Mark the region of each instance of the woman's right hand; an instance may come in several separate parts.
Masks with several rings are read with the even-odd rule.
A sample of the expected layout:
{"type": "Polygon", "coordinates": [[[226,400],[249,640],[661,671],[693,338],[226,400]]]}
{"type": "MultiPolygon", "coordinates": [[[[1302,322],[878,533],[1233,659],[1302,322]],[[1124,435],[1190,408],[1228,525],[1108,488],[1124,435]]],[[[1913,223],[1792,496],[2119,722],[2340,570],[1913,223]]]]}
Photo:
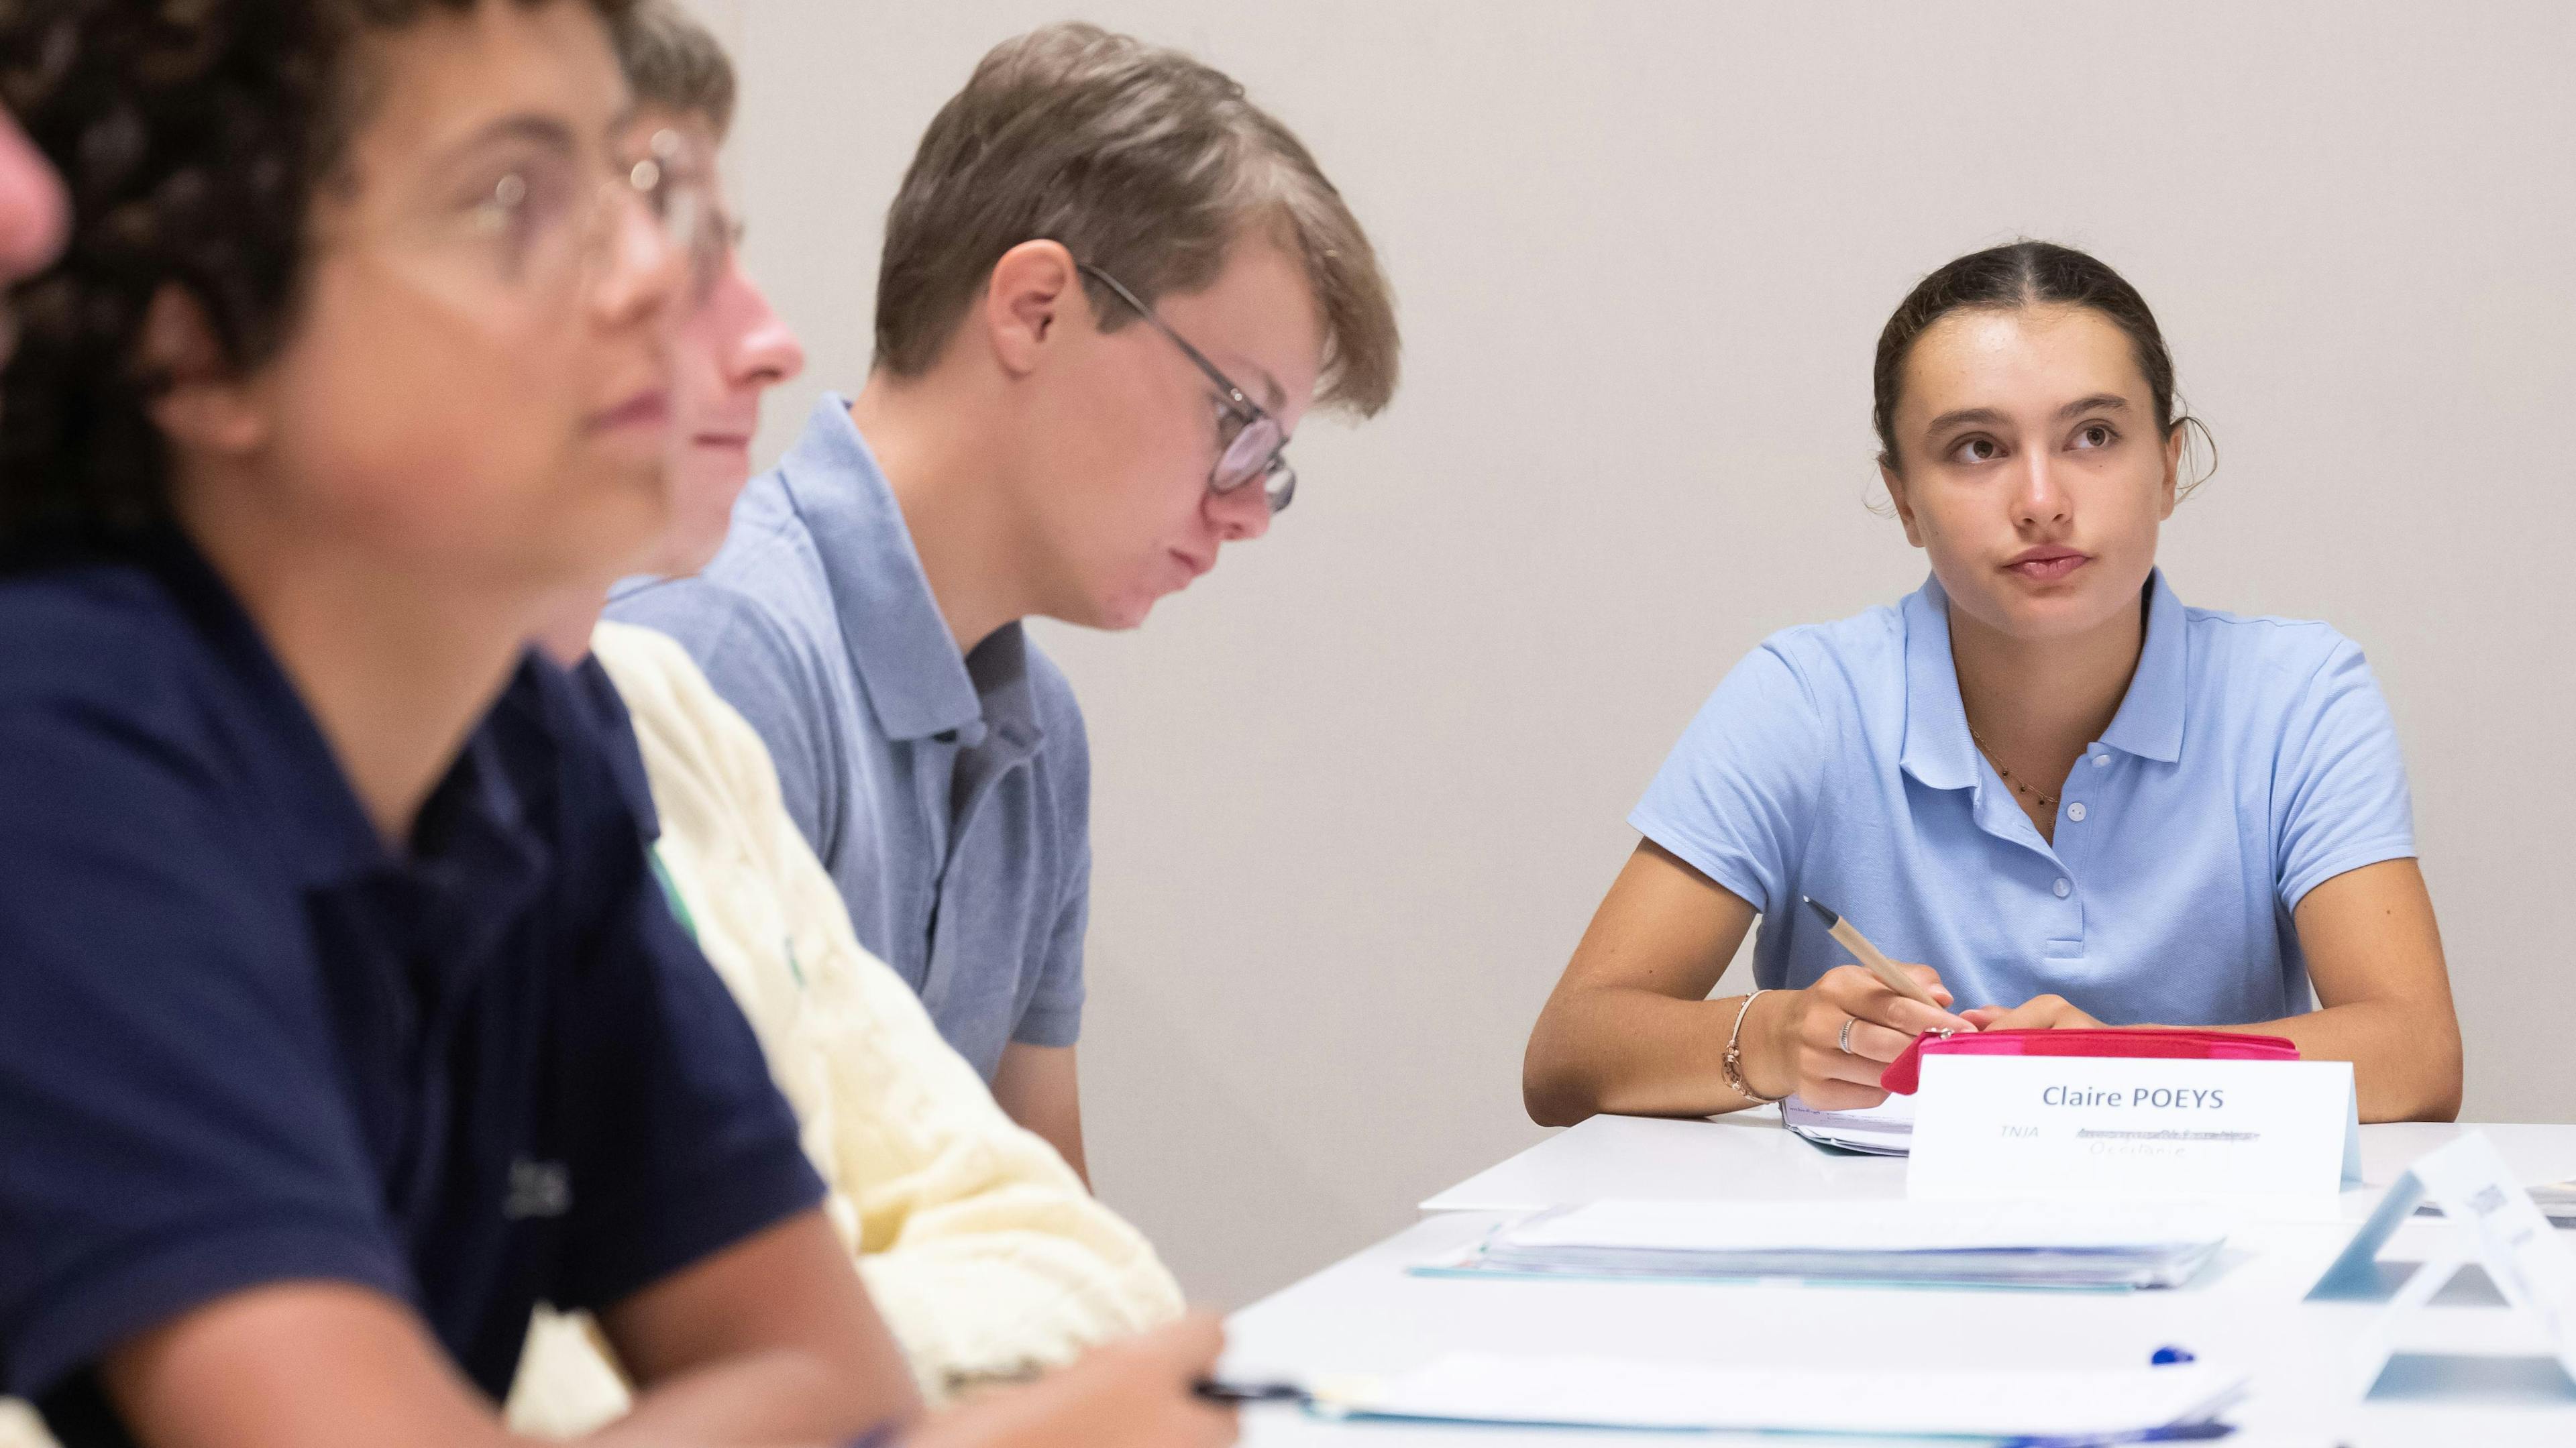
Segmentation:
{"type": "MultiPolygon", "coordinates": [[[[1918,1035],[1930,1030],[1973,1031],[1974,1025],[1944,1008],[1937,1010],[1891,990],[1862,966],[1848,965],[1830,970],[1810,988],[1771,992],[1753,1004],[1744,1067],[1747,1084],[1767,1096],[1795,1093],[1809,1106],[1829,1111],[1878,1106],[1888,1095],[1877,1083],[1886,1065],[1899,1057],[1918,1035]],[[1843,1049],[1847,1021],[1849,1051],[1843,1049]]],[[[1933,969],[1919,964],[1902,966],[1946,1008],[1954,1000],[1933,969]]]]}

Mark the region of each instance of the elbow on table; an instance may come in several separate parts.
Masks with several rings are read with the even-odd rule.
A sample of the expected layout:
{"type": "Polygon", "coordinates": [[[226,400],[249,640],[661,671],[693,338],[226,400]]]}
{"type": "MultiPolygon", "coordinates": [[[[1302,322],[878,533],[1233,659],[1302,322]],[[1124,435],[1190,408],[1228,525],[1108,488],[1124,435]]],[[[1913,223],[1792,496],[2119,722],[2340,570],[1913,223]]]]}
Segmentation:
{"type": "Polygon", "coordinates": [[[2447,1050],[2438,1061],[2430,1063],[2426,1088],[2411,1119],[2446,1123],[2456,1121],[2462,1111],[2464,1090],[2464,1058],[2455,1034],[2447,1050]]]}
{"type": "Polygon", "coordinates": [[[2464,1061],[2456,1032],[2446,1041],[2428,1047],[2397,1071],[2383,1072],[2377,1089],[2364,1085],[2361,1116],[2365,1122],[2421,1121],[2446,1123],[2456,1121],[2462,1109],[2464,1089],[2464,1061]]]}
{"type": "Polygon", "coordinates": [[[1524,1107],[1533,1122],[1541,1126],[1560,1127],[1576,1125],[1601,1111],[1596,1091],[1583,1072],[1550,1040],[1546,1022],[1542,1019],[1525,1052],[1522,1084],[1524,1107]]]}

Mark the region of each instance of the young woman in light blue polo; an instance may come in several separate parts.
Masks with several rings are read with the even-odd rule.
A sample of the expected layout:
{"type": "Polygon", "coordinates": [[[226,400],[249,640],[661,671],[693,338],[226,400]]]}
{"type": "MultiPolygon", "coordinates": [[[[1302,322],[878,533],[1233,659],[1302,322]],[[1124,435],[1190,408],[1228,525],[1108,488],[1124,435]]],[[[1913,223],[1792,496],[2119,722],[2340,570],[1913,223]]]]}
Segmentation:
{"type": "Polygon", "coordinates": [[[2389,712],[2359,648],[2322,623],[2236,616],[2185,606],[2154,565],[2159,528],[2177,504],[2190,419],[2178,414],[2171,357],[2144,299],[2097,258],[2046,243],[2022,242],[1962,257],[1923,280],[1884,328],[1874,374],[1882,475],[1910,541],[1928,553],[1932,577],[1896,605],[1771,637],[1715,689],[1630,818],[1644,838],[1605,900],[1535,1028],[1525,1063],[1525,1103],[1542,1124],[1605,1113],[1706,1115],[1797,1094],[1829,1110],[1875,1104],[1879,1071],[1925,1029],[2134,1025],[2242,1026],[2294,1039],[2305,1057],[2353,1061],[2364,1119],[2450,1118],[2462,1089],[2459,1036],[2433,910],[2416,863],[2407,778],[2389,712]],[[1951,1011],[1899,997],[1853,963],[1800,898],[1830,904],[1914,970],[1951,1011]],[[1752,994],[1707,998],[1758,915],[1752,994]]]}

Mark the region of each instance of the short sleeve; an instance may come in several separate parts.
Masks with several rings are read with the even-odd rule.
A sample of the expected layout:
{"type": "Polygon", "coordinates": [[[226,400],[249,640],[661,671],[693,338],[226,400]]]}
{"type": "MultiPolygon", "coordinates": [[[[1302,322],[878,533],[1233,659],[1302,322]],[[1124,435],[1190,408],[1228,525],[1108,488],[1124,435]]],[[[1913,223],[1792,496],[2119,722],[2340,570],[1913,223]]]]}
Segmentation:
{"type": "Polygon", "coordinates": [[[2394,724],[2384,697],[2359,647],[2340,639],[2293,707],[2284,726],[2273,785],[2275,853],[2279,898],[2284,909],[2294,913],[2307,892],[2334,876],[2377,862],[2415,856],[2410,787],[2394,724]]]}
{"type": "Polygon", "coordinates": [[[411,1299],[408,1268],[379,1207],[375,1176],[339,1076],[299,895],[240,825],[213,773],[186,748],[99,710],[44,701],[0,711],[0,988],[0,1369],[7,1391],[43,1396],[129,1338],[211,1300],[280,1279],[337,1279],[411,1299]]]}
{"type": "Polygon", "coordinates": [[[680,644],[717,692],[758,734],[776,769],[785,805],[801,833],[829,871],[836,865],[846,814],[840,794],[845,747],[836,735],[822,677],[801,655],[789,633],[757,600],[703,578],[659,582],[617,599],[609,616],[665,634],[680,644]]]}
{"type": "Polygon", "coordinates": [[[1811,822],[1830,734],[1801,678],[1777,645],[1766,644],[1745,658],[1719,685],[1683,734],[1629,818],[1631,825],[1766,916],[1781,906],[1811,822]]]}
{"type": "Polygon", "coordinates": [[[798,1122],[771,1079],[761,1047],[732,995],[672,914],[640,847],[625,851],[589,972],[584,1014],[602,1031],[587,1057],[600,1067],[589,1085],[598,1107],[574,1148],[576,1189],[570,1215],[562,1308],[597,1311],[820,1203],[824,1189],[800,1147],[798,1122]]]}

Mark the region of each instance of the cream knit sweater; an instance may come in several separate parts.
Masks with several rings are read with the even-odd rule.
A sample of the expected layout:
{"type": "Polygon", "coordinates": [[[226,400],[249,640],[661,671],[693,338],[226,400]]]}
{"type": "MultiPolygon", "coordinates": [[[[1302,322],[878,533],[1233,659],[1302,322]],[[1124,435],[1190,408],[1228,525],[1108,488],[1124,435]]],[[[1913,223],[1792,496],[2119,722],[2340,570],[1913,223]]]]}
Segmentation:
{"type": "MultiPolygon", "coordinates": [[[[943,1041],[912,989],[858,943],[836,889],[785,811],[773,767],[754,730],[718,696],[677,643],[642,628],[603,622],[593,645],[632,713],[663,831],[657,850],[704,950],[747,1014],[803,1127],[804,1148],[830,1189],[826,1209],[933,1404],[972,1382],[1066,1362],[1085,1347],[1177,1316],[1180,1291],[1146,1240],[1093,1197],[1050,1145],[1007,1119],[974,1069],[943,1041]]],[[[586,1432],[625,1411],[627,1390],[588,1320],[539,1311],[507,1410],[513,1428],[561,1437],[586,1432]]],[[[33,1412],[0,1399],[0,1448],[54,1448],[33,1412]]]]}
{"type": "MultiPolygon", "coordinates": [[[[673,640],[636,626],[601,623],[592,643],[632,714],[662,828],[658,853],[707,955],[746,1012],[801,1123],[806,1152],[831,1190],[826,1208],[933,1404],[963,1384],[1066,1362],[1086,1346],[1176,1317],[1182,1305],[1178,1286],[1139,1233],[1092,1197],[1051,1145],[1007,1119],[974,1069],[942,1039],[912,989],[858,943],[837,890],[788,815],[764,745],[673,640]]],[[[624,1409],[625,1396],[588,1330],[541,1312],[509,1406],[513,1427],[559,1434],[582,1432],[624,1409]]]]}

